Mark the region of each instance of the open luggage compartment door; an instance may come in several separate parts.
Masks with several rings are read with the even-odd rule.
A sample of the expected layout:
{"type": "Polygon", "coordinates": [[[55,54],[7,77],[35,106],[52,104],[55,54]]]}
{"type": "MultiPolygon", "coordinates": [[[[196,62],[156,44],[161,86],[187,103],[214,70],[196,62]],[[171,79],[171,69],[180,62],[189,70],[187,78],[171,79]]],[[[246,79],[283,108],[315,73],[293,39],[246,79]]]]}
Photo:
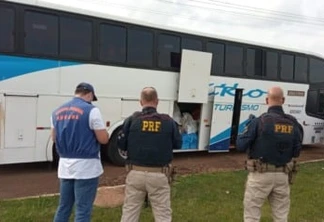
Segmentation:
{"type": "Polygon", "coordinates": [[[181,67],[179,81],[179,85],[178,102],[187,103],[208,103],[208,87],[211,69],[212,61],[212,53],[189,50],[184,49],[182,52],[181,63],[181,67]]]}

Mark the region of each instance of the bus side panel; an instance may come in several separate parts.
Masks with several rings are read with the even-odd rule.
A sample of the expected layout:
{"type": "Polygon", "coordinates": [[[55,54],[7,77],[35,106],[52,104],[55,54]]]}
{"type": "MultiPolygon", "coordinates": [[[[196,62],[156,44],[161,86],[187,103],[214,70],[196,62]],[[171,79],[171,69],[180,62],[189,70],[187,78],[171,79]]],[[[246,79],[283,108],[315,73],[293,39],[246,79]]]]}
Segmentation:
{"type": "Polygon", "coordinates": [[[50,137],[51,131],[50,118],[53,111],[61,105],[66,102],[72,98],[72,96],[57,96],[41,95],[38,100],[37,115],[37,143],[36,148],[37,152],[35,157],[35,161],[52,161],[52,146],[48,147],[51,138],[50,137]]]}
{"type": "Polygon", "coordinates": [[[232,116],[232,111],[227,108],[232,104],[221,102],[217,102],[216,100],[213,106],[213,112],[211,125],[211,129],[209,145],[209,150],[212,151],[227,151],[229,150],[230,140],[231,126],[232,116]]]}
{"type": "Polygon", "coordinates": [[[35,58],[31,58],[15,56],[8,56],[0,54],[0,65],[1,69],[0,92],[7,92],[19,94],[29,93],[40,94],[49,94],[58,93],[59,85],[58,67],[73,65],[75,63],[61,62],[54,60],[41,59],[35,58]]]}
{"type": "Polygon", "coordinates": [[[140,92],[144,87],[151,86],[155,87],[158,92],[159,98],[161,100],[176,100],[177,78],[178,74],[171,72],[156,71],[140,69],[134,69],[110,66],[87,64],[79,64],[79,65],[60,67],[60,94],[70,94],[81,81],[89,82],[94,86],[97,96],[115,98],[119,98],[127,100],[138,100],[140,96],[140,92]]]}
{"type": "Polygon", "coordinates": [[[35,96],[7,95],[4,98],[5,103],[4,110],[4,128],[3,147],[0,151],[0,163],[12,163],[29,162],[35,160],[36,150],[36,139],[37,99],[39,99],[35,96]]]}
{"type": "MultiPolygon", "coordinates": [[[[232,103],[219,102],[215,101],[213,109],[212,126],[210,137],[210,145],[209,150],[212,151],[216,150],[217,151],[227,151],[231,145],[230,143],[232,127],[232,122],[233,110],[234,104],[232,103]]],[[[268,108],[264,104],[254,103],[245,103],[243,102],[241,106],[240,119],[238,127],[238,134],[242,133],[247,121],[248,121],[250,114],[258,116],[264,112],[268,108]]]]}
{"type": "Polygon", "coordinates": [[[4,114],[3,120],[5,120],[3,125],[5,133],[2,130],[1,134],[2,136],[0,154],[0,164],[35,162],[46,161],[51,160],[52,150],[47,148],[50,137],[50,116],[53,110],[71,97],[45,96],[34,97],[24,96],[5,96],[5,109],[2,105],[2,110],[4,114]]]}
{"type": "Polygon", "coordinates": [[[112,98],[98,97],[98,101],[92,103],[97,107],[98,107],[101,113],[104,123],[109,123],[108,126],[110,125],[111,126],[120,121],[121,117],[122,109],[122,102],[120,98],[112,98]]]}
{"type": "Polygon", "coordinates": [[[208,103],[202,104],[201,114],[200,118],[199,129],[198,133],[199,133],[198,139],[199,144],[198,145],[198,150],[208,150],[210,137],[211,131],[212,117],[213,105],[214,105],[213,101],[208,101],[208,103]]]}

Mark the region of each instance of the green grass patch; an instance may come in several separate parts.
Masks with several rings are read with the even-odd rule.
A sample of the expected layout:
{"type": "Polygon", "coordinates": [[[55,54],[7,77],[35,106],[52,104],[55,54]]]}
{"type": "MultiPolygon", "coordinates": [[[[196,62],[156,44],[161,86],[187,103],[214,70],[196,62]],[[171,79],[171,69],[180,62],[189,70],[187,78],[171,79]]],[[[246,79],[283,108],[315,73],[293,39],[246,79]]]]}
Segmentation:
{"type": "MultiPolygon", "coordinates": [[[[243,221],[243,198],[244,188],[247,172],[243,171],[236,171],[234,172],[222,172],[206,174],[192,175],[178,178],[176,183],[172,186],[172,199],[173,221],[188,222],[213,222],[217,221],[224,222],[234,222],[243,221]]],[[[291,194],[291,207],[289,217],[289,221],[304,222],[324,222],[324,212],[323,208],[324,192],[324,162],[302,164],[294,184],[292,185],[291,194]]],[[[52,221],[58,202],[58,197],[42,197],[42,198],[22,200],[4,201],[0,201],[0,222],[41,222],[52,221]]],[[[109,209],[99,208],[95,207],[93,212],[92,221],[96,222],[105,221],[120,221],[121,215],[121,207],[109,209]]],[[[267,201],[265,203],[262,210],[262,222],[272,222],[271,210],[267,201]]],[[[140,222],[154,222],[150,207],[142,210],[140,222]]],[[[73,215],[70,220],[73,221],[73,215]]]]}

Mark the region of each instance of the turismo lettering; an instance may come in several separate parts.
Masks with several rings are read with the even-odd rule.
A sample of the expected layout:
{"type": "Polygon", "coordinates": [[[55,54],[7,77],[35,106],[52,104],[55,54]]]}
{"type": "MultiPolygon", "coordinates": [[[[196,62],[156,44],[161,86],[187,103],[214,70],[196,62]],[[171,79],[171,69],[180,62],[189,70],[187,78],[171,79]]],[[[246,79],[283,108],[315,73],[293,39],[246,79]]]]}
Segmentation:
{"type": "MultiPolygon", "coordinates": [[[[217,85],[214,83],[210,83],[209,86],[210,90],[209,92],[209,96],[218,96],[222,97],[229,96],[235,96],[235,92],[238,87],[239,84],[237,83],[233,84],[235,85],[230,86],[225,83],[219,84],[221,85],[217,85]]],[[[258,98],[264,95],[265,94],[267,94],[267,92],[260,89],[253,89],[251,90],[243,90],[243,97],[258,98]]]]}
{"type": "MultiPolygon", "coordinates": [[[[229,105],[223,104],[215,104],[214,107],[215,110],[222,111],[233,111],[234,107],[234,105],[228,104],[229,105]]],[[[261,105],[255,104],[243,104],[241,107],[241,111],[255,111],[259,110],[260,106],[261,105]]]]}

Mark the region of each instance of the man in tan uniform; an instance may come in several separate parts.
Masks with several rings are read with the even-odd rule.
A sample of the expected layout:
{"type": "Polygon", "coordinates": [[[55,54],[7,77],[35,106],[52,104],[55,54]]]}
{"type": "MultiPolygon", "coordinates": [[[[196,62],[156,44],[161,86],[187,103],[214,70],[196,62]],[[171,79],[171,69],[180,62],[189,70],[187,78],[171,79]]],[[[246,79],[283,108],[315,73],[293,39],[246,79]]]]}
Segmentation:
{"type": "Polygon", "coordinates": [[[127,151],[127,166],[129,171],[126,180],[125,196],[121,221],[124,222],[135,222],[139,221],[140,211],[147,193],[151,204],[155,220],[155,222],[172,222],[172,213],[170,199],[170,192],[169,175],[171,170],[169,166],[173,157],[173,149],[180,149],[182,144],[181,136],[176,123],[171,117],[165,114],[159,114],[156,109],[158,104],[158,98],[156,90],[152,87],[147,87],[142,90],[140,102],[143,108],[141,112],[136,112],[131,116],[125,120],[121,134],[119,134],[118,143],[121,149],[127,151]]]}
{"type": "Polygon", "coordinates": [[[252,119],[247,125],[243,133],[237,137],[237,149],[241,151],[247,151],[248,155],[247,168],[249,172],[246,184],[244,199],[244,222],[256,222],[260,221],[261,213],[261,208],[266,198],[268,198],[272,209],[273,222],[287,222],[290,205],[290,195],[289,176],[292,172],[294,164],[293,158],[299,157],[303,133],[302,127],[295,118],[284,113],[282,106],[285,100],[282,89],[278,87],[273,87],[269,89],[266,102],[269,107],[268,112],[261,115],[260,117],[252,119]]]}

